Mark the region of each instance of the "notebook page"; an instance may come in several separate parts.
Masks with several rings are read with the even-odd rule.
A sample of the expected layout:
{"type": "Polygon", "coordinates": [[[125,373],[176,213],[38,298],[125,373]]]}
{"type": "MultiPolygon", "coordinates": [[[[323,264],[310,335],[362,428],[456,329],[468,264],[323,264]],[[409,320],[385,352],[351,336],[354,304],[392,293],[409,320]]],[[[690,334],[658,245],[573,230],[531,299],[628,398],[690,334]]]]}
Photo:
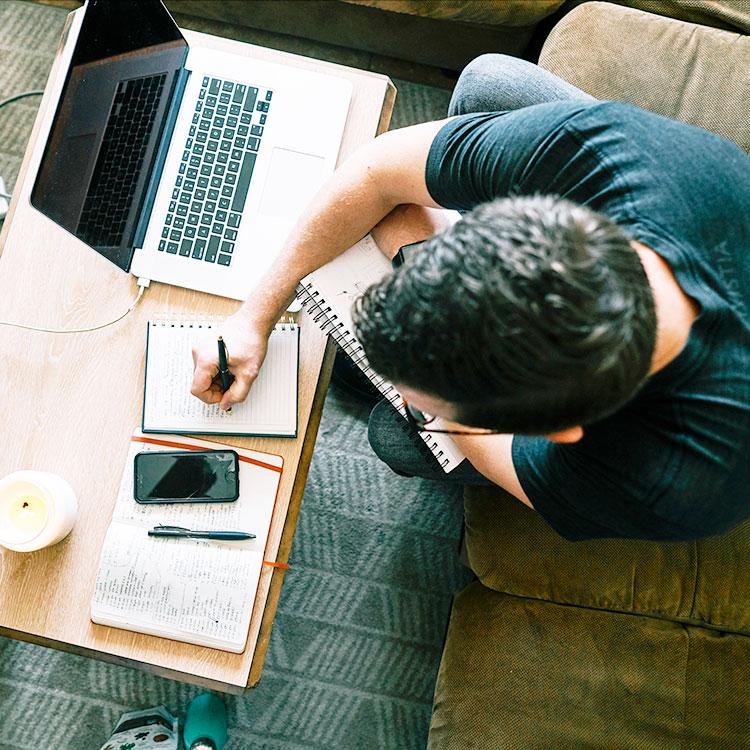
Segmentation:
{"type": "Polygon", "coordinates": [[[98,623],[239,652],[244,649],[283,463],[279,456],[238,448],[240,497],[235,502],[158,505],[140,505],[133,498],[133,466],[137,452],[188,449],[217,449],[225,446],[191,438],[169,436],[168,445],[158,445],[159,439],[135,433],[123,471],[112,521],[104,541],[91,608],[92,620],[98,623]],[[181,526],[192,529],[245,531],[256,534],[256,539],[226,542],[148,537],[147,530],[159,524],[181,526]]]}
{"type": "Polygon", "coordinates": [[[262,553],[211,541],[159,538],[149,538],[139,526],[114,521],[109,527],[104,543],[92,606],[92,616],[96,622],[175,639],[240,652],[244,649],[254,601],[252,582],[257,588],[262,562],[262,553]]]}
{"type": "Polygon", "coordinates": [[[190,393],[193,376],[192,346],[200,339],[217,330],[217,326],[207,323],[151,321],[149,327],[143,427],[144,431],[295,436],[297,427],[297,396],[299,329],[295,324],[278,325],[271,335],[266,358],[246,400],[234,406],[230,415],[219,409],[218,404],[206,405],[190,393]]]}
{"type": "MultiPolygon", "coordinates": [[[[393,270],[391,263],[380,251],[369,234],[345,252],[303,279],[298,294],[314,319],[319,315],[327,319],[329,324],[320,326],[341,345],[353,360],[395,408],[403,413],[401,397],[393,385],[376,374],[369,366],[362,347],[353,332],[352,308],[356,299],[371,285],[379,281],[393,270]]],[[[447,473],[458,466],[465,457],[448,435],[420,433],[420,436],[447,473]]]]}

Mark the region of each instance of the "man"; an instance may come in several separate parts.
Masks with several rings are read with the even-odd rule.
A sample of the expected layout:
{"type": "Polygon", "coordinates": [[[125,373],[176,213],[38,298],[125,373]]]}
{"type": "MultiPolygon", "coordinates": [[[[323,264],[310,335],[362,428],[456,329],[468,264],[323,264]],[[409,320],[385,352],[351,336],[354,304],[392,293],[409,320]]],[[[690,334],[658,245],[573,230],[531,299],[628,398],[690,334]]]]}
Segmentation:
{"type": "Polygon", "coordinates": [[[407,403],[412,428],[449,431],[469,460],[447,475],[404,434],[405,422],[383,403],[372,411],[369,434],[375,451],[399,473],[499,485],[533,508],[566,538],[620,537],[681,540],[721,533],[750,516],[750,311],[750,159],[734,145],[710,133],[623,104],[601,102],[535,66],[496,54],[477,59],[462,74],[451,102],[450,119],[386,133],[347,160],[309,206],[265,281],[225,326],[236,381],[223,397],[215,381],[217,365],[209,342],[195,350],[194,395],[224,407],[244,399],[262,361],[268,335],[301,278],[346,249],[370,229],[382,252],[392,258],[400,246],[430,237],[393,276],[367,292],[357,306],[356,327],[370,362],[379,373],[395,382],[407,403]],[[453,227],[440,208],[468,211],[453,227]]]}

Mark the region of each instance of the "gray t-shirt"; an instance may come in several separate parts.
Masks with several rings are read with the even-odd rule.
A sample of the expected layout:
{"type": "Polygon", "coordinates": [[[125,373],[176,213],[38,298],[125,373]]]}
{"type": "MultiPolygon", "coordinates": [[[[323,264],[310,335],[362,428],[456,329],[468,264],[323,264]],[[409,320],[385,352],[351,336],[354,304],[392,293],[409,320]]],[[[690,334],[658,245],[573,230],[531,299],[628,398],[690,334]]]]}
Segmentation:
{"type": "Polygon", "coordinates": [[[572,540],[603,537],[685,540],[724,532],[750,516],[750,159],[735,145],[709,132],[623,104],[606,101],[590,104],[554,102],[510,112],[467,115],[448,122],[434,138],[426,168],[427,187],[438,205],[466,211],[485,201],[508,195],[555,194],[609,216],[633,239],[647,245],[668,261],[683,291],[699,303],[700,310],[684,349],[668,366],[650,378],[636,397],[614,415],[585,426],[584,438],[576,444],[557,444],[540,437],[515,436],[511,454],[520,482],[537,511],[563,536],[572,540]]]}

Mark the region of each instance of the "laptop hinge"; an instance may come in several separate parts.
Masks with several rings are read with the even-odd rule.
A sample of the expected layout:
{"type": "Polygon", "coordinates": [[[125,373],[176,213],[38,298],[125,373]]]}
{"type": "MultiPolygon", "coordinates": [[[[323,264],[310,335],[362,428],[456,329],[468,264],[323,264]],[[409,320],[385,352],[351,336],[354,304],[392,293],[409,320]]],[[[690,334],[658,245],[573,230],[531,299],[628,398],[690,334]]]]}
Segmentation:
{"type": "Polygon", "coordinates": [[[191,72],[183,67],[175,77],[174,88],[174,93],[171,99],[171,103],[164,122],[162,134],[154,161],[154,165],[146,191],[141,215],[134,234],[133,245],[135,249],[142,247],[153,208],[174,129],[180,109],[185,89],[191,72]]]}

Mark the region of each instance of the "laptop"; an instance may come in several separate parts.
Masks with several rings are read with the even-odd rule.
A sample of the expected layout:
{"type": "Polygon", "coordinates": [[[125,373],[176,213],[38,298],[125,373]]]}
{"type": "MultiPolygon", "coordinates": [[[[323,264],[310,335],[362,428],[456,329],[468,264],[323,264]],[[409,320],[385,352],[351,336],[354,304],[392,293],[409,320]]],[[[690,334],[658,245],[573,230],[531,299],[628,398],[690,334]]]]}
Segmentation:
{"type": "Polygon", "coordinates": [[[210,38],[198,33],[189,46],[161,0],[89,0],[74,20],[70,33],[76,40],[30,198],[33,206],[122,269],[140,277],[236,299],[245,299],[275,258],[301,211],[334,169],[352,95],[351,83],[343,79],[223,52],[210,46],[210,38]]]}

